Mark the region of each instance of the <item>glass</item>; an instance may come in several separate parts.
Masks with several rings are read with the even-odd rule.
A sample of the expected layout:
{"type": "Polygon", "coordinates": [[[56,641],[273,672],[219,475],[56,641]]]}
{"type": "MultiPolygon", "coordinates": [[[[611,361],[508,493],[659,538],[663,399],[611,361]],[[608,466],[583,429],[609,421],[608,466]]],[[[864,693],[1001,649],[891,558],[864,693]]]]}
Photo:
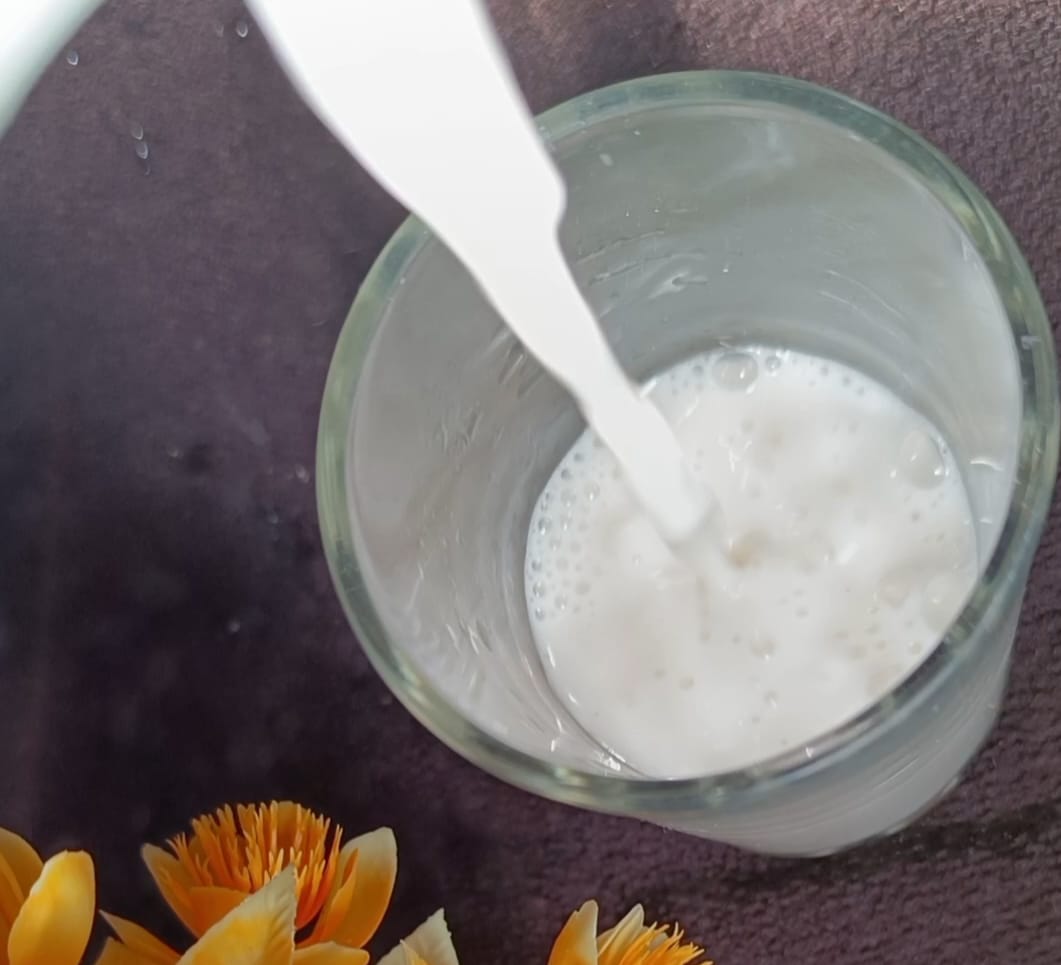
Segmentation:
{"type": "Polygon", "coordinates": [[[343,606],[372,664],[408,709],[448,746],[506,781],[561,802],[638,818],[770,854],[818,855],[846,847],[908,824],[952,786],[996,719],[1026,578],[1051,495],[1059,447],[1056,365],[1051,332],[1032,278],[1008,231],[978,191],[930,145],[885,116],[828,90],[776,76],[711,72],[647,78],[588,94],[544,114],[539,123],[570,188],[562,239],[577,278],[632,377],[644,378],[695,352],[746,341],[766,342],[835,358],[876,378],[928,416],[943,432],[962,466],[978,526],[982,576],[968,604],[930,657],[880,702],[804,747],[737,772],[673,781],[647,780],[582,731],[549,688],[530,633],[522,578],[528,518],[540,489],[583,425],[567,395],[524,353],[453,256],[414,219],[402,226],[368,275],[340,337],[324,396],[318,451],[318,494],[324,545],[343,606]]]}

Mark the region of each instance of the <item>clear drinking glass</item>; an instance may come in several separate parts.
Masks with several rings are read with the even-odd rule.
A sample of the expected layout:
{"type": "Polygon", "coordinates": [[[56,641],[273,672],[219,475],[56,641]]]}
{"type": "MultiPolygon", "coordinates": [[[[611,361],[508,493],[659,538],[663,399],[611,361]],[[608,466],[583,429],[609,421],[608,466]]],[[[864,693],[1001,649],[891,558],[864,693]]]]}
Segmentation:
{"type": "Polygon", "coordinates": [[[962,466],[978,526],[981,577],[971,598],[932,656],[878,703],[802,748],[736,772],[673,781],[647,780],[584,732],[550,690],[530,633],[522,580],[527,526],[539,490],[584,425],[568,396],[524,353],[453,256],[414,219],[404,223],[367,277],[339,339],[324,398],[318,453],[318,496],[325,549],[344,608],[373,665],[407,708],[445,743],[498,777],[558,801],[638,818],[762,852],[801,855],[824,854],[896,829],[920,814],[952,786],[996,719],[1026,578],[1052,492],[1059,445],[1054,341],[1032,278],[1007,229],[977,190],[940,154],[898,123],[838,94],[790,79],[741,73],[691,73],[643,79],[588,94],[544,114],[539,123],[570,188],[562,241],[578,279],[629,374],[643,379],[693,353],[743,342],[765,342],[835,358],[884,383],[938,425],[962,466]]]}

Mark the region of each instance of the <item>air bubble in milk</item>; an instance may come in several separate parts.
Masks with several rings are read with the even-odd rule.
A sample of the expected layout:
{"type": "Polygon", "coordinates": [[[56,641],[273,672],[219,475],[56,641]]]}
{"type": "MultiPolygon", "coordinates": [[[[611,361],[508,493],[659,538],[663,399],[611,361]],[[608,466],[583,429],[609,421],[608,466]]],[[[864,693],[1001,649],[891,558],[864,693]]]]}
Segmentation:
{"type": "Polygon", "coordinates": [[[712,370],[716,382],[722,387],[731,391],[745,392],[750,390],[756,381],[758,374],[758,364],[754,356],[746,352],[728,352],[715,360],[712,370]]]}
{"type": "Polygon", "coordinates": [[[919,429],[909,431],[902,441],[899,451],[899,467],[904,478],[918,488],[927,489],[940,485],[946,473],[946,464],[939,445],[929,434],[919,429]]]}

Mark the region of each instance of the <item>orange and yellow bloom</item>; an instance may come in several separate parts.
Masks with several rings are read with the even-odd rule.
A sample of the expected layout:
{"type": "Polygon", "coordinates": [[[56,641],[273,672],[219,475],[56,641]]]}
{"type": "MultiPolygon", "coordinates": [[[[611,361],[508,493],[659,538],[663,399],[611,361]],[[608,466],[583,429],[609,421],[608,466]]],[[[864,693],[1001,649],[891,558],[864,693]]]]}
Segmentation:
{"type": "Polygon", "coordinates": [[[93,862],[85,852],[60,852],[45,862],[27,842],[12,832],[0,828],[0,965],[78,965],[88,943],[95,914],[95,878],[93,862]]]}
{"type": "MultiPolygon", "coordinates": [[[[170,840],[169,851],[148,845],[143,850],[143,858],[165,900],[197,940],[184,954],[177,952],[131,921],[103,914],[115,937],[108,938],[96,965],[369,965],[369,955],[363,947],[375,932],[390,901],[396,875],[396,848],[393,833],[386,827],[343,843],[341,828],[291,801],[264,805],[221,808],[192,822],[192,831],[170,840]]],[[[45,863],[25,840],[0,828],[0,965],[79,965],[89,940],[95,911],[95,879],[92,859],[83,852],[61,852],[45,863]]],[[[554,943],[547,965],[689,965],[701,957],[703,949],[684,941],[681,929],[645,923],[642,907],[637,904],[616,926],[598,934],[598,904],[590,900],[570,917],[554,943]]],[[[441,909],[380,960],[378,965],[460,965],[441,909]]]]}
{"type": "Polygon", "coordinates": [[[289,929],[293,952],[287,959],[259,959],[299,965],[366,965],[369,956],[362,949],[375,932],[389,903],[397,871],[396,843],[391,829],[383,828],[342,843],[342,829],[292,801],[253,806],[225,807],[192,821],[192,833],[171,839],[168,851],[148,844],[142,856],[164,899],[199,942],[183,958],[136,925],[110,915],[106,918],[119,939],[111,942],[107,965],[190,965],[201,960],[187,957],[202,946],[225,940],[226,928],[248,936],[257,928],[273,928],[288,899],[281,881],[289,879],[293,914],[289,929]],[[271,905],[258,901],[248,913],[249,896],[271,895],[271,905]],[[139,958],[122,958],[120,949],[134,952],[139,958]]]}
{"type": "MultiPolygon", "coordinates": [[[[676,925],[670,929],[655,924],[645,925],[643,908],[638,904],[614,927],[598,935],[598,908],[596,902],[590,900],[571,916],[557,938],[547,965],[686,965],[702,955],[702,949],[690,943],[682,943],[683,933],[676,925]]],[[[700,965],[712,965],[708,961],[700,965]]]]}

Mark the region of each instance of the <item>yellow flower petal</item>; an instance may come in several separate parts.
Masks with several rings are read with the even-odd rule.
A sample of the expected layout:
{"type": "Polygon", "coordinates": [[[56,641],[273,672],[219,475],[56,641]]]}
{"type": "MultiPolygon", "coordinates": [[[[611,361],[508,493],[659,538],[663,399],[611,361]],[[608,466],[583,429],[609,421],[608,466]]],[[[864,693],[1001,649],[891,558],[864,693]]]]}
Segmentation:
{"type": "Polygon", "coordinates": [[[190,877],[180,862],[173,855],[153,845],[145,845],[141,850],[141,856],[163,898],[187,929],[198,936],[194,926],[194,916],[188,897],[188,890],[196,884],[190,877]]]}
{"type": "Polygon", "coordinates": [[[0,828],[0,858],[7,864],[20,888],[23,900],[41,874],[43,863],[41,858],[32,846],[18,835],[4,828],[0,828]]]}
{"type": "Polygon", "coordinates": [[[357,948],[363,947],[373,935],[381,922],[391,898],[397,871],[397,852],[394,834],[389,828],[381,828],[348,841],[340,853],[340,872],[336,880],[344,880],[346,867],[356,852],[355,883],[349,909],[330,937],[338,943],[357,948]]]}
{"type": "Polygon", "coordinates": [[[0,925],[3,929],[5,936],[12,926],[20,911],[25,898],[25,893],[21,888],[13,872],[7,862],[0,858],[0,925]]]}
{"type": "Polygon", "coordinates": [[[193,933],[201,936],[211,927],[222,919],[247,898],[246,893],[223,887],[209,887],[203,886],[190,888],[187,895],[190,916],[193,923],[193,933]]]}
{"type": "Polygon", "coordinates": [[[137,956],[138,960],[155,965],[175,965],[181,956],[139,925],[116,916],[105,913],[100,914],[118,937],[121,943],[137,956]]]}
{"type": "Polygon", "coordinates": [[[101,954],[94,965],[154,965],[154,960],[143,956],[115,939],[107,939],[101,954]]]}
{"type": "Polygon", "coordinates": [[[596,965],[598,958],[596,929],[597,930],[598,907],[596,901],[587,901],[579,910],[572,914],[556,939],[548,961],[550,965],[596,965]]]}
{"type": "Polygon", "coordinates": [[[401,943],[379,961],[378,965],[459,965],[457,956],[443,910],[439,909],[401,943]]]}
{"type": "Polygon", "coordinates": [[[296,950],[291,965],[367,965],[370,957],[366,951],[337,944],[333,942],[328,942],[296,950]]]}
{"type": "Polygon", "coordinates": [[[260,890],[243,901],[240,905],[214,926],[180,959],[179,965],[291,965],[294,948],[293,936],[297,901],[295,870],[289,866],[260,890]]]}
{"type": "Polygon", "coordinates": [[[633,907],[618,924],[601,934],[597,940],[598,958],[599,965],[619,965],[624,955],[631,945],[644,930],[644,914],[642,906],[638,904],[633,907]]]}
{"type": "Polygon", "coordinates": [[[95,912],[95,883],[93,862],[85,852],[62,852],[49,859],[31,890],[11,930],[8,940],[8,955],[11,965],[78,965],[88,943],[95,912]]]}

